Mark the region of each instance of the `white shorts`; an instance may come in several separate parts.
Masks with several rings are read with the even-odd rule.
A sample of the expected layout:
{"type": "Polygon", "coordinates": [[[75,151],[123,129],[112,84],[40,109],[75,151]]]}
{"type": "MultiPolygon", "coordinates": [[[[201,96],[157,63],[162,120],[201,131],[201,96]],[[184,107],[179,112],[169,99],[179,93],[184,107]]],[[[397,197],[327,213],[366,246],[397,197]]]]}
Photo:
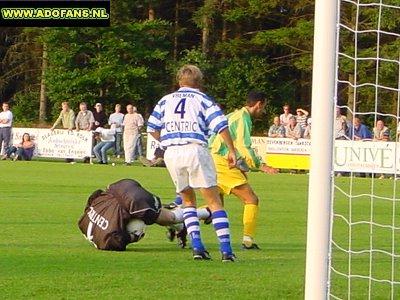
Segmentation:
{"type": "Polygon", "coordinates": [[[215,167],[211,156],[207,148],[197,144],[186,144],[188,145],[176,146],[169,146],[165,152],[164,157],[165,164],[176,187],[176,192],[180,192],[188,187],[193,188],[207,188],[217,186],[217,180],[215,167]]]}

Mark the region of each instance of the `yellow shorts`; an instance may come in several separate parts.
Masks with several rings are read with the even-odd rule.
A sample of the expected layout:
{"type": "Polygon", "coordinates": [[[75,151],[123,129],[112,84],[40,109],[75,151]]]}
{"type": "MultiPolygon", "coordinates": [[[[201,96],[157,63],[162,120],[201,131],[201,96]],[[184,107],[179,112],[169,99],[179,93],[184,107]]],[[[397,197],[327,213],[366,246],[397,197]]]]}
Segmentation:
{"type": "Polygon", "coordinates": [[[219,188],[224,194],[229,195],[232,189],[236,187],[247,183],[248,182],[246,177],[239,169],[235,168],[229,168],[228,160],[225,158],[217,154],[212,154],[212,158],[213,158],[217,173],[217,183],[219,188]]]}

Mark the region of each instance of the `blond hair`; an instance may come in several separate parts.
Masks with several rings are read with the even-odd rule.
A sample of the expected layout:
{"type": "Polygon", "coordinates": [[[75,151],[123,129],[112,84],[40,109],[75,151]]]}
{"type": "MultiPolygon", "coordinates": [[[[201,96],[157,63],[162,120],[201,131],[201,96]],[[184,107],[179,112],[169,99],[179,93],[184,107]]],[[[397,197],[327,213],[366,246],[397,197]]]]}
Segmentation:
{"type": "Polygon", "coordinates": [[[176,78],[180,86],[199,87],[201,84],[203,79],[203,75],[201,71],[197,66],[193,65],[184,65],[184,66],[180,68],[177,74],[176,78]]]}

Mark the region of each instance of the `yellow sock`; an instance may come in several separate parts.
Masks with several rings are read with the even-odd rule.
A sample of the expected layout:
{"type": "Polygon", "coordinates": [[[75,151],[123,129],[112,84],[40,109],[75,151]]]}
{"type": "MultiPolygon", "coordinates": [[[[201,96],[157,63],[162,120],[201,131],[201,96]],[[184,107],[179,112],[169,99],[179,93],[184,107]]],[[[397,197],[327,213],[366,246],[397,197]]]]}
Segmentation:
{"type": "Polygon", "coordinates": [[[243,223],[244,227],[243,232],[243,236],[254,238],[255,234],[256,225],[256,221],[258,212],[258,205],[252,204],[245,204],[244,208],[243,219],[243,223]]]}

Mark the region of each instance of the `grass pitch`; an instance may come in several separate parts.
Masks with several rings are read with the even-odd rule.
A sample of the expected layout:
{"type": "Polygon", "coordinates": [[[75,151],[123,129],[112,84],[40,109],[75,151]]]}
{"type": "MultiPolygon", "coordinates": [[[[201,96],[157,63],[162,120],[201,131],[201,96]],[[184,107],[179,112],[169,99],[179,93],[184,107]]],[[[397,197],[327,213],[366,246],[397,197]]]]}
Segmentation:
{"type": "MultiPolygon", "coordinates": [[[[154,168],[76,164],[67,164],[63,162],[21,162],[1,161],[0,166],[1,173],[0,196],[0,290],[2,299],[20,299],[24,298],[47,299],[125,299],[130,298],[145,299],[300,299],[304,297],[304,283],[307,193],[308,176],[283,174],[273,176],[260,173],[250,173],[250,181],[261,200],[257,241],[263,251],[240,251],[242,228],[242,205],[235,197],[227,197],[225,203],[230,218],[233,247],[239,262],[231,264],[221,264],[216,236],[211,226],[202,225],[203,239],[214,260],[209,262],[192,260],[190,249],[181,249],[165,239],[165,229],[157,225],[147,227],[146,237],[137,244],[131,244],[126,252],[98,251],[83,238],[77,226],[77,221],[81,215],[88,196],[93,190],[107,186],[111,182],[124,178],[133,178],[141,182],[144,187],[161,197],[164,204],[174,198],[174,187],[165,169],[154,168]]],[[[389,222],[392,217],[388,212],[388,204],[377,201],[375,210],[379,222],[389,222]]],[[[334,238],[338,243],[346,245],[347,225],[339,222],[334,228],[334,238]]],[[[334,276],[334,294],[345,297],[348,289],[348,281],[334,276]]],[[[347,271],[349,258],[341,252],[334,251],[335,267],[341,271],[347,271]]],[[[372,289],[376,299],[384,299],[389,297],[388,284],[372,289]]],[[[368,217],[368,202],[357,201],[353,205],[363,219],[368,217]]],[[[393,180],[377,181],[376,193],[390,192],[393,180]]],[[[335,210],[346,215],[348,211],[348,201],[343,197],[339,197],[335,210]]],[[[364,272],[369,262],[353,259],[352,267],[359,272],[364,272]]],[[[391,268],[387,259],[374,267],[375,275],[387,278],[388,274],[378,272],[377,267],[391,268]]],[[[359,292],[352,291],[353,299],[365,299],[367,291],[364,283],[359,292]]],[[[387,236],[374,238],[375,245],[388,247],[387,236]]],[[[360,179],[356,182],[366,189],[370,187],[368,179],[360,179]]],[[[348,179],[344,178],[337,181],[344,189],[348,189],[348,179]]],[[[355,240],[353,244],[361,247],[364,240],[355,240]]],[[[351,288],[357,288],[357,278],[351,288]]]]}

